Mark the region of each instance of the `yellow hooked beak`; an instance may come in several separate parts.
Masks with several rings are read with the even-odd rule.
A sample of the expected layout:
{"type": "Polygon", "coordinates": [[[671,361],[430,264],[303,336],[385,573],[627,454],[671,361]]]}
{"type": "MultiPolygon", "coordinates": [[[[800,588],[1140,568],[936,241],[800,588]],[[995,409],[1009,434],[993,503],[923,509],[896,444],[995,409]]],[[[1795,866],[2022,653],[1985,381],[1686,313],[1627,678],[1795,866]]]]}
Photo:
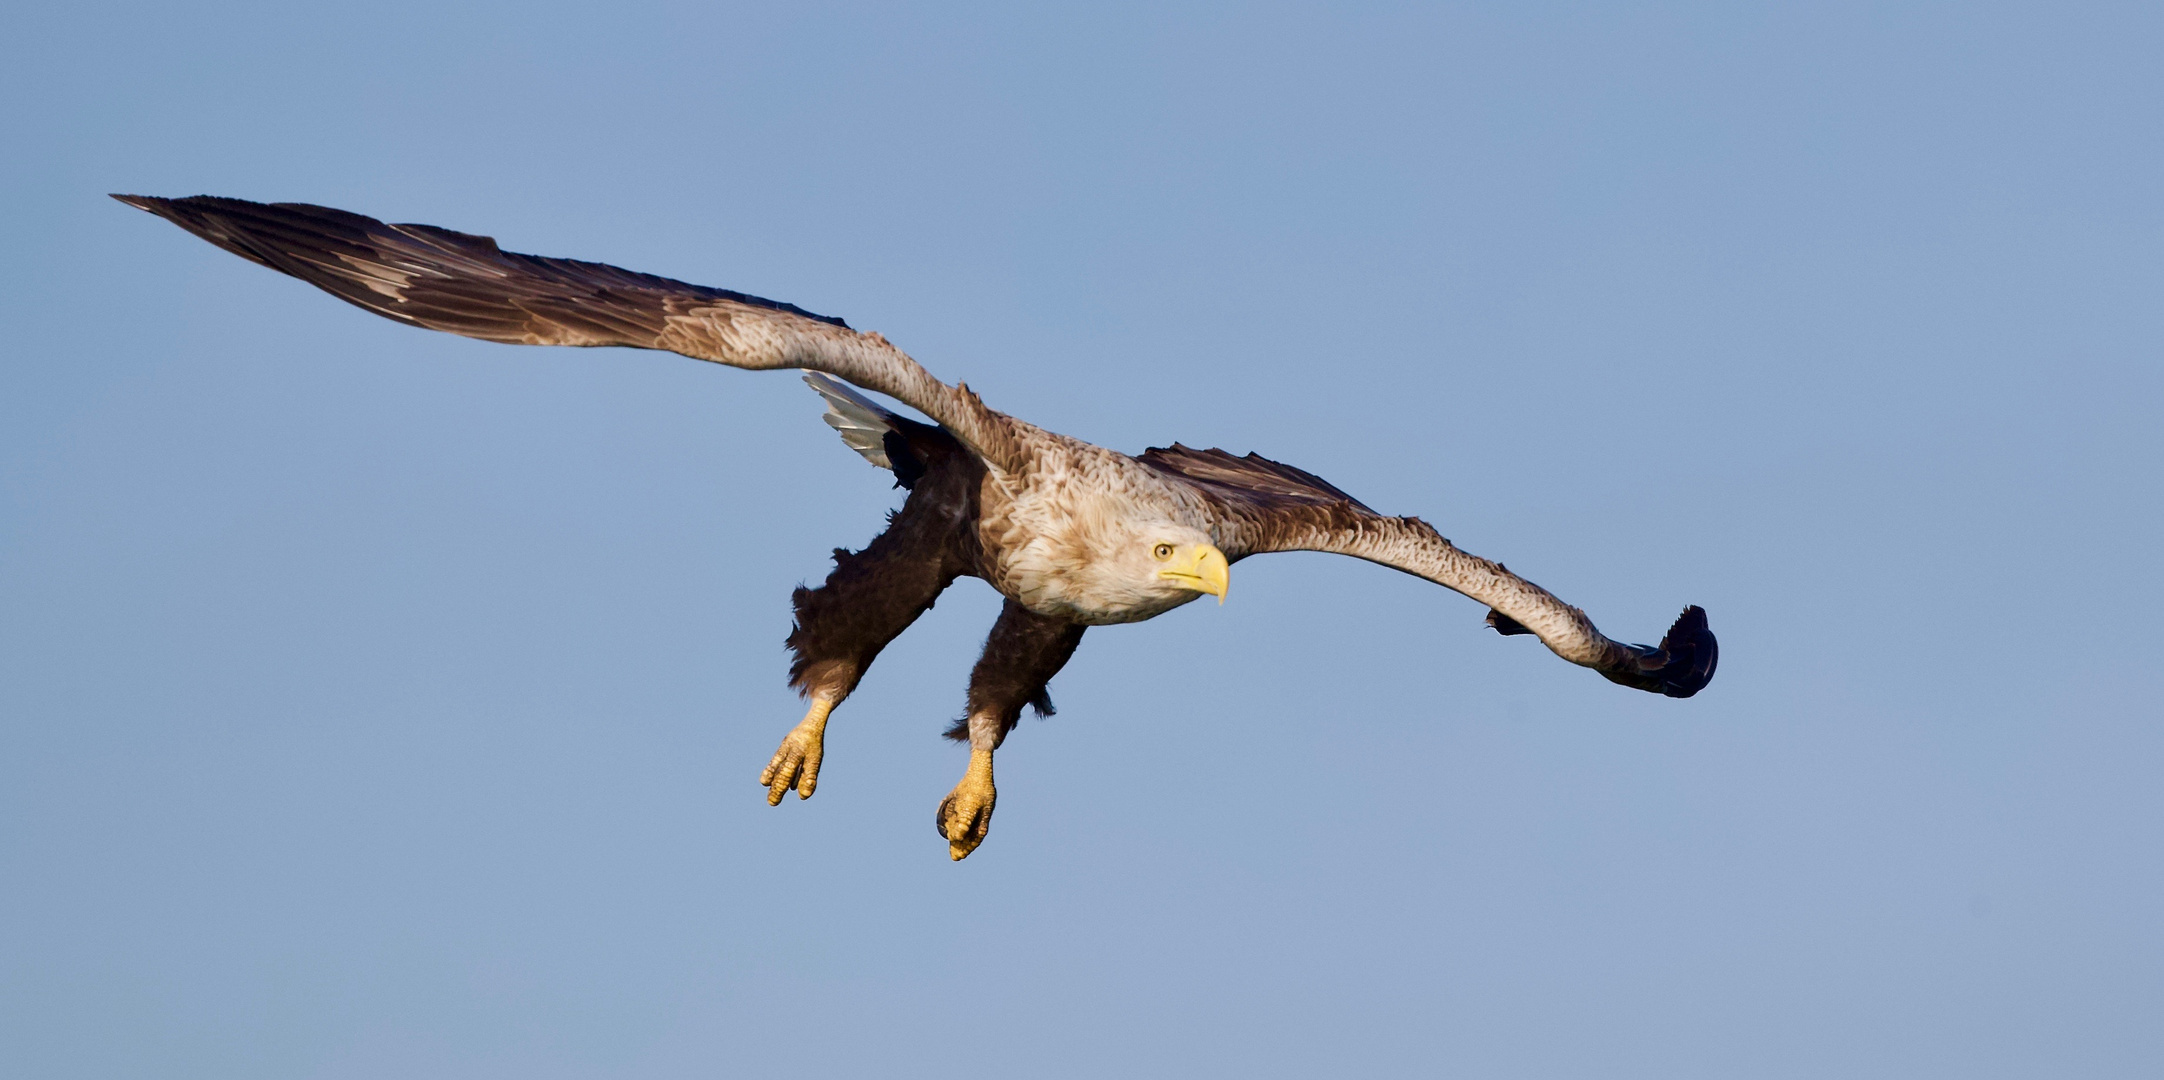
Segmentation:
{"type": "Polygon", "coordinates": [[[1160,578],[1171,581],[1184,588],[1217,596],[1221,606],[1226,596],[1229,584],[1229,564],[1225,555],[1212,544],[1199,544],[1179,548],[1173,553],[1159,573],[1160,578]]]}

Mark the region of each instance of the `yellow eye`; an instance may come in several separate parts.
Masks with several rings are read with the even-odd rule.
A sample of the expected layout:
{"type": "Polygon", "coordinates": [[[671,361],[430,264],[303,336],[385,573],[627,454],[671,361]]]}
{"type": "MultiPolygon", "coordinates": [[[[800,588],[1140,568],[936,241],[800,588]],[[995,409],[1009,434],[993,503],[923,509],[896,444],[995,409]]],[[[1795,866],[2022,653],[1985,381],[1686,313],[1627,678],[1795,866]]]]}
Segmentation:
{"type": "Polygon", "coordinates": [[[1154,550],[1154,555],[1157,559],[1162,560],[1169,559],[1175,551],[1174,546],[1168,543],[1159,543],[1154,550]]]}

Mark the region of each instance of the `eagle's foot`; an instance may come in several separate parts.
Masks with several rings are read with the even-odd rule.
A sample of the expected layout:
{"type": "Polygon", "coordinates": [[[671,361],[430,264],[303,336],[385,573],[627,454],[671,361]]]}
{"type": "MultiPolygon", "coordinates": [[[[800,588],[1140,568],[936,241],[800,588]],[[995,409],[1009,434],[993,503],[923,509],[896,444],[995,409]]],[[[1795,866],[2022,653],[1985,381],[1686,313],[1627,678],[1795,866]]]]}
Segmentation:
{"type": "Polygon", "coordinates": [[[801,799],[809,799],[815,791],[823,753],[824,730],[834,703],[824,698],[815,698],[805,717],[784,739],[760,777],[760,783],[768,788],[768,805],[778,805],[793,785],[801,799]]]}
{"type": "Polygon", "coordinates": [[[970,763],[964,778],[940,804],[936,819],[940,833],[949,843],[951,859],[958,861],[969,855],[986,837],[996,801],[996,790],[993,780],[992,751],[985,749],[972,750],[970,763]]]}

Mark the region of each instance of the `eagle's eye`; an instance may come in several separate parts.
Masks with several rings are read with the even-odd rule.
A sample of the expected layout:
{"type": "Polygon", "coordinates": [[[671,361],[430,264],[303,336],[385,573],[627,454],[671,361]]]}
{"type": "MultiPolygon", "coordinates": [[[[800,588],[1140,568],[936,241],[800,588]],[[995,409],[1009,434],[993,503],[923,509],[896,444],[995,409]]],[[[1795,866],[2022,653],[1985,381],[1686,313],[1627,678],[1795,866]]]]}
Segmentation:
{"type": "Polygon", "coordinates": [[[1154,548],[1153,555],[1159,560],[1169,559],[1175,551],[1174,546],[1168,543],[1160,543],[1154,548]]]}

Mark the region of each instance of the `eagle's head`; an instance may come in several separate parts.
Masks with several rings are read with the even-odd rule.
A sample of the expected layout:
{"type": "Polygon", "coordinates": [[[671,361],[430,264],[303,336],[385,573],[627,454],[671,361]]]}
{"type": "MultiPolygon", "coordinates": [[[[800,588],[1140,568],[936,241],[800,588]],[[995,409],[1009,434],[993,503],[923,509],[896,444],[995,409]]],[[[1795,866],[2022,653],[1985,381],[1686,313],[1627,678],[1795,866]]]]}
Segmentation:
{"type": "Polygon", "coordinates": [[[1067,543],[1054,545],[1052,559],[1022,559],[1024,576],[1035,579],[1021,589],[1032,604],[1063,608],[1079,621],[1098,624],[1140,621],[1209,594],[1224,599],[1229,584],[1228,560],[1207,532],[1180,523],[1131,519],[1113,523],[1099,520],[1098,527],[1064,537],[1067,543]]]}
{"type": "Polygon", "coordinates": [[[1176,525],[1149,531],[1157,533],[1148,545],[1148,575],[1153,582],[1180,591],[1215,595],[1223,603],[1229,587],[1229,561],[1207,534],[1193,528],[1176,525]]]}

